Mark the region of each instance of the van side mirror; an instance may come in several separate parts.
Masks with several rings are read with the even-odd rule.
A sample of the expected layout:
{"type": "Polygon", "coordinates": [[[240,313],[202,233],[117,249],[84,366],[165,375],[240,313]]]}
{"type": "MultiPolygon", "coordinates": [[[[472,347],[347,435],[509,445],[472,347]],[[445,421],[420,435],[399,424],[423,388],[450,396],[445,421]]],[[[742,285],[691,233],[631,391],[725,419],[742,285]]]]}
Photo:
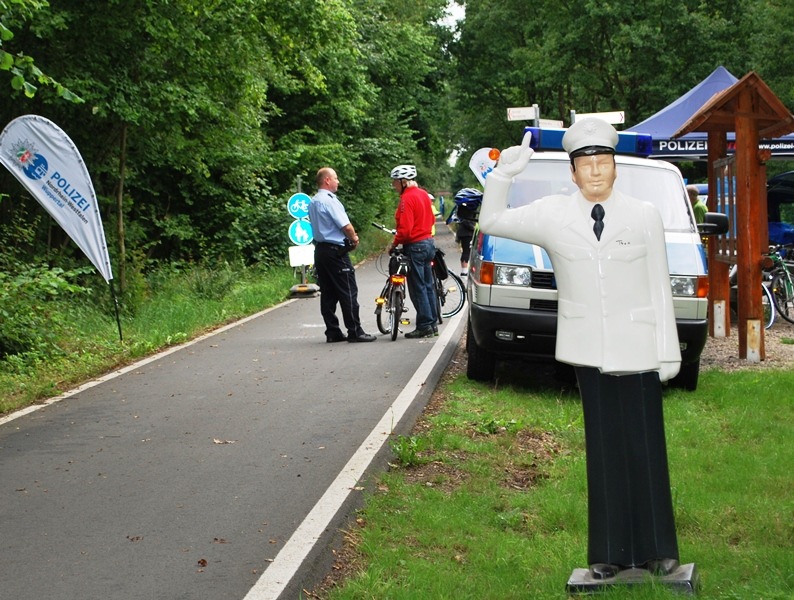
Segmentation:
{"type": "Polygon", "coordinates": [[[727,233],[729,228],[729,223],[728,216],[722,213],[714,212],[707,212],[705,216],[705,221],[697,225],[698,232],[702,235],[706,236],[719,235],[727,233]]]}

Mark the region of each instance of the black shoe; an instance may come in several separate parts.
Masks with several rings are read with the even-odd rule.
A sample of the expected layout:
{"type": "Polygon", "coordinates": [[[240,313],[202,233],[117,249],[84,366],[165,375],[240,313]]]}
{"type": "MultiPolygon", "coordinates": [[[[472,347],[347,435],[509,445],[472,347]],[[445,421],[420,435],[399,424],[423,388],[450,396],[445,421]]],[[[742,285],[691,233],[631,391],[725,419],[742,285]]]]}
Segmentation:
{"type": "Polygon", "coordinates": [[[601,580],[608,579],[615,577],[620,570],[620,567],[616,565],[605,563],[595,563],[590,565],[590,573],[593,578],[601,580]]]}
{"type": "Polygon", "coordinates": [[[346,336],[340,332],[338,335],[331,335],[326,337],[326,342],[328,343],[332,343],[343,342],[347,340],[346,336]]]}
{"type": "Polygon", "coordinates": [[[432,327],[427,327],[420,329],[417,328],[413,331],[406,333],[405,337],[409,339],[428,338],[434,336],[434,332],[432,327]]]}
{"type": "Polygon", "coordinates": [[[352,343],[359,342],[372,342],[377,339],[375,335],[363,333],[353,337],[347,337],[347,341],[352,343]]]}
{"type": "Polygon", "coordinates": [[[433,330],[433,334],[434,336],[438,336],[439,335],[439,331],[437,326],[435,325],[434,324],[432,328],[433,330]]]}
{"type": "Polygon", "coordinates": [[[664,576],[669,575],[679,567],[679,561],[675,559],[656,559],[648,562],[645,567],[652,575],[659,576],[664,576]]]}

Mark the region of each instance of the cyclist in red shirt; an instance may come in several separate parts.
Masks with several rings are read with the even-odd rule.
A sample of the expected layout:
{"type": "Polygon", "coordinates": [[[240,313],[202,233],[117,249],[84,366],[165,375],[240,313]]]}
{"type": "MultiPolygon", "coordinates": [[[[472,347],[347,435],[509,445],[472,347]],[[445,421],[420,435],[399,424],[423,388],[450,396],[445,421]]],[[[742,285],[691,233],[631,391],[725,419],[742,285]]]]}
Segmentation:
{"type": "Polygon", "coordinates": [[[410,339],[432,337],[437,333],[437,321],[435,291],[433,285],[432,261],[436,251],[432,231],[435,219],[429,194],[416,183],[417,172],[414,165],[399,165],[391,171],[392,186],[400,195],[400,201],[395,214],[396,233],[390,250],[401,244],[410,262],[410,273],[408,279],[408,289],[411,300],[417,313],[415,330],[406,333],[405,337],[410,339]]]}

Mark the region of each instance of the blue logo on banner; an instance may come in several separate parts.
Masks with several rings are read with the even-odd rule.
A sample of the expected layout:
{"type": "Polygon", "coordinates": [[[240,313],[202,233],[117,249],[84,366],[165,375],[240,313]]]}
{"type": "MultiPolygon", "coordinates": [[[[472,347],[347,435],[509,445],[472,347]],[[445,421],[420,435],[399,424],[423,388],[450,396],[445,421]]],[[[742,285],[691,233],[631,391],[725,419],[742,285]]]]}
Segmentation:
{"type": "Polygon", "coordinates": [[[290,216],[296,219],[304,219],[308,217],[308,209],[311,199],[306,193],[295,193],[288,201],[287,206],[290,216]]]}
{"type": "Polygon", "coordinates": [[[22,161],[24,174],[31,179],[36,180],[42,179],[47,173],[48,167],[48,162],[42,155],[38,154],[29,155],[22,161]]]}
{"type": "Polygon", "coordinates": [[[289,228],[289,238],[292,243],[298,245],[305,245],[310,244],[313,240],[313,233],[311,223],[307,220],[300,219],[293,221],[289,228]]]}

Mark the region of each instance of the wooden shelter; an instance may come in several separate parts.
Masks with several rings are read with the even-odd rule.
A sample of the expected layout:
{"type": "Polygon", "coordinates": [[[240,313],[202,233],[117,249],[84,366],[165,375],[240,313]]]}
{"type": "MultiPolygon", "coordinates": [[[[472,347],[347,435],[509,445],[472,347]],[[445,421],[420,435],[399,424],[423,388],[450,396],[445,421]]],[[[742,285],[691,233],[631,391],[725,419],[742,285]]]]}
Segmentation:
{"type": "Polygon", "coordinates": [[[762,299],[760,292],[763,254],[768,251],[768,233],[766,191],[766,162],[771,156],[770,150],[759,150],[759,140],[773,138],[794,132],[794,116],[755,72],[750,72],[730,87],[714,95],[672,137],[679,137],[694,131],[708,132],[708,210],[726,212],[732,220],[728,234],[710,239],[708,245],[710,308],[711,319],[709,329],[710,335],[720,337],[730,335],[730,287],[727,273],[734,262],[738,268],[738,312],[739,356],[755,363],[765,359],[762,299]],[[727,158],[727,132],[735,132],[735,153],[727,158]]]}

